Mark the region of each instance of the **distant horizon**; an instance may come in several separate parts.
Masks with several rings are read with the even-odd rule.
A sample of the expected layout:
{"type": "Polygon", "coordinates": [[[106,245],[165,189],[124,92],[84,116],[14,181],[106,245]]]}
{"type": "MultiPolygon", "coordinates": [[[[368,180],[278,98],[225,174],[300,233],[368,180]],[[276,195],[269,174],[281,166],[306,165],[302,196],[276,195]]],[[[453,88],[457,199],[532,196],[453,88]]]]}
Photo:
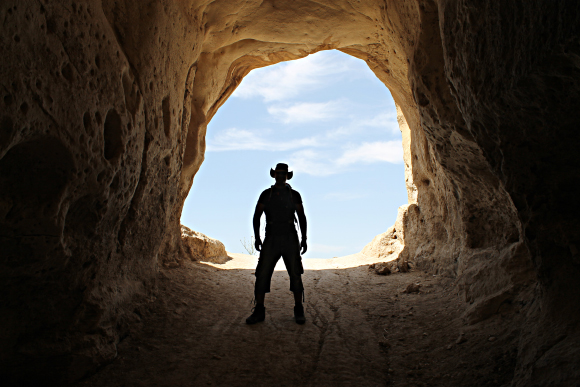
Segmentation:
{"type": "Polygon", "coordinates": [[[396,117],[395,104],[388,89],[381,83],[363,61],[334,50],[320,52],[301,59],[254,70],[244,78],[233,94],[218,111],[208,126],[205,160],[195,178],[180,220],[186,226],[224,243],[227,251],[233,253],[246,253],[240,241],[253,236],[252,217],[259,194],[274,183],[268,171],[280,162],[286,162],[295,175],[289,182],[302,196],[308,221],[308,251],[303,258],[332,258],[358,253],[377,235],[383,233],[395,223],[398,207],[407,203],[401,136],[396,117]]]}

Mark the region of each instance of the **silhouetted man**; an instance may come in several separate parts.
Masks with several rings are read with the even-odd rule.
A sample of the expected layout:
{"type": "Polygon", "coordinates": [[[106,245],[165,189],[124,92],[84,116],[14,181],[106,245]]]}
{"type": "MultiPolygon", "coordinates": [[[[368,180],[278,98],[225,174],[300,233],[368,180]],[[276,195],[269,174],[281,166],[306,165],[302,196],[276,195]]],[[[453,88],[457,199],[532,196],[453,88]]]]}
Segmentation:
{"type": "Polygon", "coordinates": [[[299,193],[291,188],[286,181],[292,178],[293,172],[288,170],[288,164],[278,163],[275,170],[270,169],[270,174],[276,181],[274,185],[262,192],[258,200],[253,218],[253,226],[255,238],[255,247],[260,253],[258,264],[255,273],[256,278],[255,287],[255,293],[256,305],[251,316],[246,319],[247,325],[265,321],[265,311],[264,302],[266,293],[270,292],[271,278],[279,258],[283,258],[290,280],[290,289],[294,294],[295,305],[294,310],[295,321],[299,324],[305,324],[304,309],[302,303],[304,289],[301,276],[304,272],[300,254],[300,246],[303,254],[307,251],[306,233],[307,229],[307,224],[301,197],[299,193]],[[260,236],[260,218],[264,211],[266,215],[266,233],[263,245],[260,236]],[[302,238],[300,243],[295,226],[295,213],[297,212],[302,238]]]}

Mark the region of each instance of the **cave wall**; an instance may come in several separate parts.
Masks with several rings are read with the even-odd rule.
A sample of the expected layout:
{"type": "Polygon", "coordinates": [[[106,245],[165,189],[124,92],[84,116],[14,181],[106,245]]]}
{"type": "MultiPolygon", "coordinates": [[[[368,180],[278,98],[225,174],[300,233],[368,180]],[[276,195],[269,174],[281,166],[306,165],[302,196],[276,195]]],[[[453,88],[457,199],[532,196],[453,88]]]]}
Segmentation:
{"type": "Polygon", "coordinates": [[[2,379],[17,383],[27,381],[33,384],[52,379],[65,383],[82,377],[86,372],[116,356],[116,344],[135,316],[130,303],[137,297],[147,297],[154,287],[163,238],[178,198],[178,186],[186,133],[181,130],[184,97],[187,89],[188,71],[194,60],[193,43],[185,37],[191,23],[182,21],[181,30],[173,24],[182,14],[171,7],[155,3],[112,6],[96,1],[19,1],[3,1],[0,5],[0,18],[3,22],[0,47],[5,58],[0,62],[2,104],[0,146],[0,332],[0,364],[2,379]],[[126,15],[131,15],[141,22],[128,25],[126,15]],[[126,18],[115,25],[115,16],[126,18]]]}
{"type": "Polygon", "coordinates": [[[530,1],[508,4],[485,1],[476,8],[467,1],[440,1],[439,10],[445,62],[445,71],[468,130],[480,147],[494,175],[499,177],[514,204],[524,234],[521,238],[529,251],[539,281],[528,311],[528,324],[524,327],[520,345],[520,358],[516,378],[526,385],[543,384],[565,385],[580,380],[576,359],[580,358],[578,329],[580,292],[580,258],[577,247],[580,240],[580,206],[577,199],[579,192],[576,181],[580,175],[580,167],[576,153],[580,138],[578,130],[580,55],[580,4],[575,1],[530,1]]]}
{"type": "Polygon", "coordinates": [[[403,136],[409,204],[405,217],[405,253],[423,269],[453,277],[470,306],[465,317],[470,324],[482,320],[507,303],[529,315],[523,330],[515,384],[527,385],[530,380],[558,383],[576,377],[577,339],[573,333],[578,321],[578,208],[574,178],[578,175],[576,118],[578,95],[578,6],[575,2],[519,1],[508,5],[470,0],[262,1],[59,1],[6,0],[0,4],[1,48],[9,57],[0,63],[2,106],[0,121],[0,315],[0,371],[15,383],[36,376],[65,382],[75,380],[115,357],[116,344],[136,317],[131,305],[152,295],[158,266],[179,258],[181,208],[204,157],[206,125],[251,69],[299,58],[321,50],[336,49],[364,60],[395,97],[403,136]]]}

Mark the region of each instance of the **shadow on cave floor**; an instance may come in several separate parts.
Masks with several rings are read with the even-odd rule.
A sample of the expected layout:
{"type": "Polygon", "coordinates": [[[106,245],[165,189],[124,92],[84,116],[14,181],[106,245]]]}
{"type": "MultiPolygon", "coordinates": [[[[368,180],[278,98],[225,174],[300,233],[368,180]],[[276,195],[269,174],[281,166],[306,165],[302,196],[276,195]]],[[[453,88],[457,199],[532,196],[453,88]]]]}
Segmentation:
{"type": "Polygon", "coordinates": [[[81,382],[81,386],[402,386],[500,386],[509,383],[513,375],[517,332],[510,331],[515,316],[507,311],[478,324],[466,326],[460,317],[466,305],[459,298],[450,279],[433,276],[418,270],[379,277],[367,265],[348,269],[306,270],[305,275],[307,324],[300,326],[293,321],[292,295],[288,290],[287,274],[281,270],[274,273],[271,292],[266,299],[267,316],[265,322],[251,326],[245,325],[245,318],[250,314],[254,271],[241,269],[224,270],[196,262],[185,262],[182,267],[161,270],[157,297],[142,304],[135,311],[139,317],[126,339],[119,344],[117,358],[94,375],[81,382]],[[407,294],[402,291],[411,283],[421,283],[420,292],[407,294]]]}

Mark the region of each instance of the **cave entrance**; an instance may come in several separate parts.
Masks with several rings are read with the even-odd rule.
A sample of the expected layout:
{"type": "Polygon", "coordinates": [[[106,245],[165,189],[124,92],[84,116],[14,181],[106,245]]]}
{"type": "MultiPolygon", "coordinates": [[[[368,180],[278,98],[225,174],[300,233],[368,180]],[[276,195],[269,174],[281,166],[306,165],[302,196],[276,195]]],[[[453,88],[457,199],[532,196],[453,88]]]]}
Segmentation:
{"type": "Polygon", "coordinates": [[[249,242],[253,234],[251,220],[256,200],[263,189],[273,184],[267,170],[278,162],[287,162],[296,173],[289,183],[302,194],[309,223],[309,249],[304,258],[330,258],[358,253],[378,234],[385,232],[395,222],[398,207],[407,202],[402,143],[395,104],[389,91],[363,61],[336,50],[327,50],[300,59],[253,70],[213,117],[207,131],[205,161],[197,174],[183,209],[181,221],[186,226],[223,242],[230,253],[246,253],[241,241],[249,242]]]}

